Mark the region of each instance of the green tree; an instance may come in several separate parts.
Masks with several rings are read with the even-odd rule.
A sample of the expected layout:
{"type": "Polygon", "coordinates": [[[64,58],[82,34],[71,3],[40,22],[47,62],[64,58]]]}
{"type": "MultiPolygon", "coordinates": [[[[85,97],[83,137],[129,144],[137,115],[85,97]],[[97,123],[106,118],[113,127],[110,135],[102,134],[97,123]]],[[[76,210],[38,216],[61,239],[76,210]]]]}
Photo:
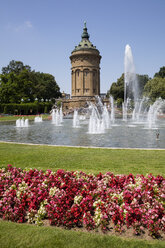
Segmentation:
{"type": "Polygon", "coordinates": [[[2,67],[2,73],[3,75],[8,74],[12,72],[17,73],[15,74],[19,74],[22,70],[27,69],[25,70],[31,71],[31,67],[27,65],[24,65],[23,62],[19,61],[15,61],[14,60],[10,61],[9,65],[5,67],[2,67]]]}
{"type": "Polygon", "coordinates": [[[31,71],[31,67],[27,65],[25,65],[21,62],[12,60],[7,67],[3,67],[2,70],[2,74],[0,74],[0,103],[21,103],[21,101],[25,102],[34,102],[37,97],[38,102],[39,100],[40,102],[43,98],[43,101],[48,101],[52,100],[61,96],[61,94],[60,89],[55,80],[54,78],[55,77],[50,74],[31,71]]]}
{"type": "Polygon", "coordinates": [[[29,102],[27,101],[33,102],[34,100],[34,88],[33,83],[31,79],[31,72],[30,72],[26,69],[24,69],[17,74],[13,72],[10,72],[6,74],[1,74],[0,77],[0,83],[1,81],[0,88],[0,92],[1,102],[4,103],[20,103],[22,99],[25,102],[29,102]]]}
{"type": "Polygon", "coordinates": [[[148,97],[153,101],[155,101],[157,98],[162,97],[160,98],[165,99],[165,78],[155,77],[154,78],[148,81],[144,88],[144,95],[148,97]]]}
{"type": "Polygon", "coordinates": [[[37,73],[37,79],[38,77],[37,83],[35,87],[36,95],[36,97],[40,102],[42,98],[43,100],[44,101],[48,100],[49,101],[54,99],[57,98],[61,97],[61,94],[59,86],[57,84],[53,75],[45,73],[37,73]]]}
{"type": "Polygon", "coordinates": [[[116,101],[118,98],[119,98],[123,100],[124,100],[124,74],[122,74],[120,78],[116,80],[118,81],[113,83],[112,84],[108,93],[108,95],[112,95],[116,101]]]}
{"type": "Polygon", "coordinates": [[[12,82],[12,79],[7,76],[8,77],[5,77],[1,75],[0,82],[0,102],[3,103],[9,103],[9,99],[10,95],[14,94],[13,93],[13,89],[10,86],[12,82]]]}
{"type": "Polygon", "coordinates": [[[165,78],[165,66],[163,67],[161,67],[159,71],[160,72],[155,73],[154,77],[158,77],[165,78]]]}

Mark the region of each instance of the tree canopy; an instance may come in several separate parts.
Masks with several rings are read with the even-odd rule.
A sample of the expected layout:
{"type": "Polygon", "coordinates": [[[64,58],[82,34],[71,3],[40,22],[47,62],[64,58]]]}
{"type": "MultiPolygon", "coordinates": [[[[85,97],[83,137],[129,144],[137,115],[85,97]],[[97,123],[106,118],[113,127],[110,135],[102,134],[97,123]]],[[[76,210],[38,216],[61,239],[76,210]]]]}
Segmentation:
{"type": "Polygon", "coordinates": [[[16,61],[12,60],[13,61],[10,61],[9,65],[5,67],[2,67],[2,73],[3,75],[8,74],[12,72],[16,73],[17,74],[18,74],[23,70],[25,69],[29,71],[30,73],[31,69],[30,66],[22,64],[24,63],[20,61],[16,61]]]}
{"type": "Polygon", "coordinates": [[[155,101],[157,98],[162,97],[160,98],[165,99],[165,66],[160,68],[159,72],[155,73],[154,78],[149,80],[145,86],[144,89],[144,95],[148,97],[153,101],[155,101]]]}
{"type": "Polygon", "coordinates": [[[163,67],[161,67],[159,71],[160,72],[155,73],[154,77],[158,77],[165,78],[165,66],[163,67]]]}
{"type": "Polygon", "coordinates": [[[148,81],[144,88],[144,94],[148,97],[153,101],[157,100],[155,99],[160,97],[162,97],[160,98],[165,99],[165,78],[155,77],[154,78],[148,81]]]}
{"type": "Polygon", "coordinates": [[[16,61],[12,60],[7,67],[3,67],[2,70],[2,74],[0,74],[0,103],[21,103],[21,101],[26,102],[34,102],[35,100],[40,101],[48,101],[52,100],[61,96],[60,88],[59,87],[55,80],[54,76],[50,74],[32,71],[30,66],[26,65],[25,65],[20,61],[16,61]]]}

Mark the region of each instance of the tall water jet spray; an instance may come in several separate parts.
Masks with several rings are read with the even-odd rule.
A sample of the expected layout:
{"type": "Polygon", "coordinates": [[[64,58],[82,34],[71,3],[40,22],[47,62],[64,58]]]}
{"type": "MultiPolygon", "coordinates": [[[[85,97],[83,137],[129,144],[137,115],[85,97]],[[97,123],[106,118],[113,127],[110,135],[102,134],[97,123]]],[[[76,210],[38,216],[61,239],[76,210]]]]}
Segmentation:
{"type": "Polygon", "coordinates": [[[107,130],[110,126],[110,118],[108,110],[106,104],[104,104],[103,109],[102,117],[102,121],[104,125],[104,126],[107,130]]]}
{"type": "Polygon", "coordinates": [[[114,100],[112,96],[110,96],[110,100],[111,112],[111,121],[114,125],[115,121],[115,117],[114,104],[114,100]]]}
{"type": "Polygon", "coordinates": [[[134,101],[134,106],[137,101],[139,97],[139,93],[137,77],[136,74],[135,69],[131,47],[128,45],[127,44],[125,48],[124,67],[124,94],[123,113],[123,120],[127,120],[127,112],[129,105],[129,100],[127,99],[130,99],[134,101]]]}
{"type": "Polygon", "coordinates": [[[105,125],[103,119],[101,117],[97,108],[94,104],[90,103],[92,104],[89,107],[89,108],[91,112],[89,120],[88,132],[91,134],[97,134],[104,133],[105,131],[105,125]]]}
{"type": "Polygon", "coordinates": [[[75,128],[79,127],[79,123],[80,125],[79,120],[78,110],[74,110],[73,119],[73,127],[75,128]]]}
{"type": "Polygon", "coordinates": [[[127,121],[127,112],[130,101],[129,97],[128,99],[127,97],[126,99],[122,104],[123,117],[123,121],[127,121]]]}
{"type": "Polygon", "coordinates": [[[61,105],[59,113],[60,117],[60,123],[64,122],[63,121],[63,114],[62,107],[61,105]]]}
{"type": "Polygon", "coordinates": [[[99,96],[95,96],[95,98],[96,102],[95,102],[97,109],[98,112],[101,113],[103,112],[104,106],[100,97],[99,96]]]}

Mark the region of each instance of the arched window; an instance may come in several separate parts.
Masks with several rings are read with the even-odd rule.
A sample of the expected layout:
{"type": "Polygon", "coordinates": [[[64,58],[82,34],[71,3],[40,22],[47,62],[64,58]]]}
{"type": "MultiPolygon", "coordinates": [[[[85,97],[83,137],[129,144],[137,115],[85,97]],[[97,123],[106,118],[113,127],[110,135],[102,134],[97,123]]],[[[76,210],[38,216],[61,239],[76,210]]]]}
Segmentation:
{"type": "Polygon", "coordinates": [[[87,93],[90,86],[90,76],[89,69],[84,69],[83,74],[83,89],[84,93],[87,93]]]}
{"type": "Polygon", "coordinates": [[[80,70],[78,70],[80,69],[76,70],[76,76],[80,77],[79,76],[80,70]]]}

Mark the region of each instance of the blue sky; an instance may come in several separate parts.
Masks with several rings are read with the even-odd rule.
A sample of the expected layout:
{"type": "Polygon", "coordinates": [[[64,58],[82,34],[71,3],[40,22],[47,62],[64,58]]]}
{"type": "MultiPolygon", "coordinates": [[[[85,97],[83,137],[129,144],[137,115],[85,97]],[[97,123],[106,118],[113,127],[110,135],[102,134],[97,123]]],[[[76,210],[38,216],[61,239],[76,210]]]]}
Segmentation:
{"type": "Polygon", "coordinates": [[[87,22],[88,33],[90,34],[90,40],[99,50],[102,57],[101,62],[101,92],[104,93],[110,88],[111,83],[116,81],[120,77],[124,70],[124,54],[126,43],[131,46],[137,74],[148,74],[151,78],[165,64],[165,0],[80,0],[0,0],[0,69],[8,65],[11,60],[18,60],[26,64],[31,66],[32,70],[53,74],[61,90],[70,93],[71,91],[71,66],[69,57],[75,46],[80,42],[83,29],[84,21],[87,22]]]}

